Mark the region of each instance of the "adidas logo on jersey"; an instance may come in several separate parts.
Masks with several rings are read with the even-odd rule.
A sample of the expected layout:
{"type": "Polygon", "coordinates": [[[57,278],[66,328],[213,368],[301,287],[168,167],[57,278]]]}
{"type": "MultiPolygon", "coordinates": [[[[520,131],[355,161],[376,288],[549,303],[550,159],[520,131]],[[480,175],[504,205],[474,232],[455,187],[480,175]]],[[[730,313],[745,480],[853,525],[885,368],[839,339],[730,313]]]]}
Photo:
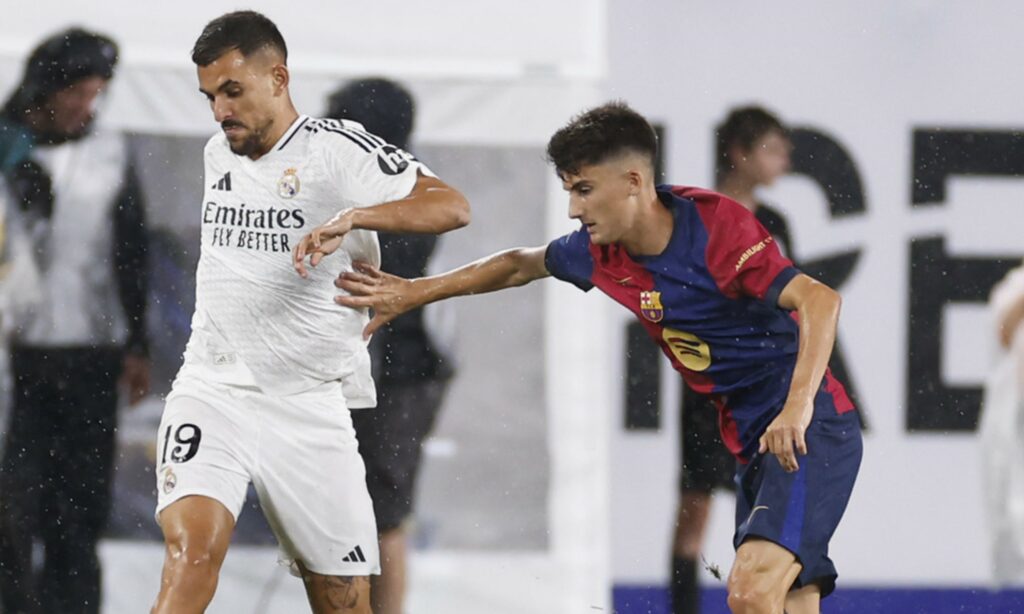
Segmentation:
{"type": "Polygon", "coordinates": [[[218,181],[211,186],[212,189],[217,190],[227,191],[231,191],[231,176],[229,171],[218,181]]]}
{"type": "Polygon", "coordinates": [[[346,557],[341,560],[344,562],[367,562],[359,545],[357,545],[346,557]]]}

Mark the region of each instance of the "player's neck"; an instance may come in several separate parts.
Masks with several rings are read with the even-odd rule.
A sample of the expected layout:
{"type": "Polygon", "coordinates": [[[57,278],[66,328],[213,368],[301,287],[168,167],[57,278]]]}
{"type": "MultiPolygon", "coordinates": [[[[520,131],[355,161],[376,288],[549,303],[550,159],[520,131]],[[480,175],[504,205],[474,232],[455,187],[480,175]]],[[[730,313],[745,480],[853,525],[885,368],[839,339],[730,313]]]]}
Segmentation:
{"type": "Polygon", "coordinates": [[[641,200],[641,208],[637,213],[633,226],[630,230],[618,243],[632,256],[655,256],[664,252],[670,243],[674,228],[674,217],[671,211],[661,202],[652,186],[648,194],[646,190],[641,200]]]}
{"type": "Polygon", "coordinates": [[[751,180],[736,173],[733,173],[726,176],[717,187],[717,191],[727,196],[733,200],[739,203],[752,212],[756,210],[758,206],[755,195],[756,181],[751,180]]]}
{"type": "Polygon", "coordinates": [[[293,105],[289,103],[286,108],[276,117],[272,125],[272,129],[266,135],[258,151],[247,156],[254,161],[269,153],[282,137],[294,123],[299,116],[293,105]]]}

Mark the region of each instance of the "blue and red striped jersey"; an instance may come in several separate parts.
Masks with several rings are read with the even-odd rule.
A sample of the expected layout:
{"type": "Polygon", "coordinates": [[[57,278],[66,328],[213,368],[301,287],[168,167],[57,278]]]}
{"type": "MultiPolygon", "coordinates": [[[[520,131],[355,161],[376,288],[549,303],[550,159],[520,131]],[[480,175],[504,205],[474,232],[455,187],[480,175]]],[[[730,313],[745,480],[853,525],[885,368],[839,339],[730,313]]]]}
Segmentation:
{"type": "MultiPolygon", "coordinates": [[[[618,244],[600,246],[592,244],[585,227],[549,243],[545,264],[552,275],[588,291],[595,286],[634,313],[693,391],[711,395],[718,407],[723,442],[743,462],[756,451],[759,437],[784,405],[797,356],[799,327],[794,315],[777,305],[780,292],[800,272],[781,254],[772,237],[746,208],[721,194],[697,188],[665,185],[657,188],[658,199],[673,213],[674,226],[669,245],[657,256],[631,256],[618,244]]],[[[854,409],[841,384],[827,372],[823,385],[833,396],[839,413],[854,409]]]]}

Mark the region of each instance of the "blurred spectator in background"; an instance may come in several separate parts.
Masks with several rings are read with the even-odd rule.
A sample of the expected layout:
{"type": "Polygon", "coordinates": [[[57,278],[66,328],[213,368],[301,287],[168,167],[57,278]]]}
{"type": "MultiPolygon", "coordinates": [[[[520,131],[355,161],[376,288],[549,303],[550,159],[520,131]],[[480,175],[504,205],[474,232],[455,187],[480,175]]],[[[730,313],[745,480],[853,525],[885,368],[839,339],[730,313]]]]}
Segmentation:
{"type": "MultiPolygon", "coordinates": [[[[0,433],[7,423],[12,399],[12,384],[7,343],[14,323],[20,321],[37,306],[39,298],[39,280],[30,245],[22,224],[18,208],[13,206],[12,194],[1,174],[0,177],[0,433]]],[[[4,441],[0,436],[0,458],[2,458],[4,441]]]]}
{"type": "Polygon", "coordinates": [[[994,368],[990,370],[985,386],[979,430],[982,454],[983,482],[991,548],[993,577],[999,586],[1019,586],[1024,579],[1024,333],[1024,264],[1012,270],[993,288],[989,303],[1001,351],[994,368]]]}
{"type": "MultiPolygon", "coordinates": [[[[14,204],[13,194],[2,175],[0,175],[0,345],[4,345],[16,322],[22,321],[38,304],[40,293],[40,282],[28,238],[26,234],[20,210],[14,204]]],[[[0,352],[6,359],[6,348],[0,352]]],[[[4,399],[5,407],[9,399],[4,399]]]]}
{"type": "MultiPolygon", "coordinates": [[[[412,512],[416,480],[422,455],[422,444],[434,424],[452,372],[449,362],[432,340],[425,323],[423,309],[417,309],[397,318],[374,335],[370,347],[378,393],[377,408],[353,410],[352,416],[367,473],[368,488],[373,501],[380,541],[381,575],[372,577],[371,599],[375,614],[403,614],[406,579],[407,524],[412,512]]],[[[345,85],[330,96],[327,117],[359,121],[367,131],[402,149],[407,149],[414,122],[415,104],[409,92],[399,84],[385,79],[361,79],[345,85]]],[[[379,231],[382,259],[381,269],[405,277],[421,277],[427,274],[427,266],[438,240],[434,234],[390,234],[379,231]]]]}
{"type": "MultiPolygon", "coordinates": [[[[719,412],[711,400],[684,387],[682,398],[680,494],[675,528],[671,580],[671,594],[674,614],[696,614],[700,608],[698,572],[712,493],[717,487],[734,491],[735,459],[722,442],[718,422],[719,412]]],[[[760,107],[751,106],[733,109],[716,129],[716,190],[745,206],[774,238],[784,256],[794,258],[787,222],[781,213],[759,201],[756,192],[759,187],[772,185],[775,180],[789,171],[791,146],[786,129],[777,117],[760,107]]]]}
{"type": "Polygon", "coordinates": [[[24,223],[38,277],[39,305],[21,321],[13,322],[11,358],[15,395],[0,472],[0,599],[7,614],[27,612],[95,613],[100,610],[101,579],[96,546],[109,512],[119,381],[133,405],[149,390],[149,368],[145,335],[146,245],[141,195],[123,135],[92,129],[97,105],[113,74],[118,55],[116,43],[101,35],[73,27],[44,40],[28,57],[22,80],[0,111],[0,165],[13,208],[24,223]]]}

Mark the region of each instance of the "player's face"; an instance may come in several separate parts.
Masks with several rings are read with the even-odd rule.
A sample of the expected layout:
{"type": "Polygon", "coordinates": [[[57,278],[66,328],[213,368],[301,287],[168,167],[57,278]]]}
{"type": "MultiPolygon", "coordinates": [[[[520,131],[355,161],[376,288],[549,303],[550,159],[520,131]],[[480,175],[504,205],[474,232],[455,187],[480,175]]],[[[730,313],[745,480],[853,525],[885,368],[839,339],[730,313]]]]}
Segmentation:
{"type": "Polygon", "coordinates": [[[777,131],[771,131],[755,141],[750,150],[741,153],[735,165],[737,171],[744,174],[754,185],[771,185],[781,176],[789,172],[791,163],[790,158],[792,147],[791,142],[781,133],[777,131]]]}
{"type": "Polygon", "coordinates": [[[563,188],[569,192],[569,215],[571,219],[579,220],[588,231],[591,242],[598,245],[606,245],[620,241],[631,227],[636,209],[635,198],[638,192],[637,173],[620,160],[607,163],[583,166],[577,175],[563,175],[563,188]]]}
{"type": "Polygon", "coordinates": [[[82,79],[54,93],[47,102],[47,106],[50,112],[50,130],[57,134],[67,137],[75,137],[83,134],[94,118],[96,103],[107,84],[107,79],[97,76],[82,79]]]}
{"type": "Polygon", "coordinates": [[[208,65],[198,67],[200,90],[208,99],[216,121],[221,125],[231,149],[235,154],[248,156],[261,155],[274,144],[267,141],[281,103],[281,96],[286,92],[287,70],[272,51],[258,51],[246,57],[235,49],[226,53],[208,65]]]}

